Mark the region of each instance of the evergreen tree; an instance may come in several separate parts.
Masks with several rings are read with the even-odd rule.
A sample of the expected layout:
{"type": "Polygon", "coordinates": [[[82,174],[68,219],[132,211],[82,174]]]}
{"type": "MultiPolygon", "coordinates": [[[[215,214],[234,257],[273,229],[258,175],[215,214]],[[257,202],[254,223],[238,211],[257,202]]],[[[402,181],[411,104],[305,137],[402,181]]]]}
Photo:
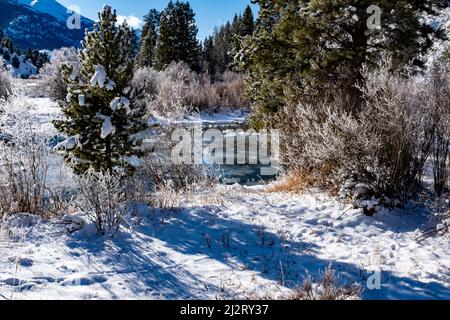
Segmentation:
{"type": "Polygon", "coordinates": [[[203,70],[204,72],[208,72],[209,75],[214,76],[216,72],[217,62],[215,58],[214,44],[214,40],[213,36],[208,36],[205,40],[203,44],[202,52],[202,56],[204,65],[203,66],[203,70]]]}
{"type": "Polygon", "coordinates": [[[112,173],[123,169],[133,170],[126,158],[140,155],[140,142],[133,137],[145,128],[145,124],[143,120],[144,106],[135,101],[136,90],[130,86],[133,71],[132,48],[134,33],[125,23],[120,26],[116,26],[117,20],[116,12],[106,5],[99,14],[99,21],[91,32],[87,30],[80,53],[80,70],[79,75],[72,75],[73,68],[68,65],[61,67],[69,93],[66,100],[59,102],[66,119],[59,121],[55,121],[55,127],[69,137],[66,141],[59,145],[59,149],[64,149],[66,159],[77,173],[84,173],[90,166],[99,171],[112,173]]]}
{"type": "Polygon", "coordinates": [[[238,16],[237,13],[234,17],[232,24],[233,44],[233,48],[234,52],[238,52],[240,49],[240,42],[241,30],[242,20],[242,16],[238,16]]]}
{"type": "Polygon", "coordinates": [[[242,16],[240,23],[239,32],[238,34],[242,36],[252,35],[254,31],[255,27],[254,15],[250,6],[247,6],[242,16]]]}
{"type": "Polygon", "coordinates": [[[12,63],[11,63],[14,68],[18,69],[20,66],[20,61],[18,57],[19,56],[14,56],[12,59],[12,63]]]}
{"type": "Polygon", "coordinates": [[[11,54],[14,52],[14,47],[11,39],[7,38],[4,38],[3,41],[3,46],[8,49],[11,54]]]}
{"type": "Polygon", "coordinates": [[[33,56],[32,54],[32,50],[29,48],[28,48],[25,53],[25,56],[26,60],[31,60],[33,56]]]}
{"type": "Polygon", "coordinates": [[[152,9],[144,18],[145,23],[142,30],[140,46],[139,51],[136,62],[139,67],[153,67],[154,56],[156,45],[158,38],[158,34],[160,19],[160,14],[156,9],[152,9]]]}
{"type": "Polygon", "coordinates": [[[326,83],[339,83],[349,90],[349,96],[356,96],[360,93],[354,88],[354,83],[362,79],[360,71],[363,64],[375,65],[383,54],[392,56],[394,66],[401,68],[412,61],[419,66],[423,63],[417,58],[432,45],[429,35],[434,31],[422,22],[422,13],[437,14],[436,9],[443,6],[447,1],[439,0],[423,0],[405,1],[380,0],[375,3],[381,10],[381,28],[368,28],[367,22],[374,13],[372,0],[353,1],[349,0],[329,1],[325,0],[309,1],[285,0],[254,0],[260,7],[257,31],[243,41],[239,58],[240,66],[248,72],[249,93],[262,112],[275,111],[290,99],[292,92],[299,92],[304,86],[304,81],[308,78],[308,85],[322,86],[326,90],[326,83]],[[286,88],[294,88],[290,93],[286,88]]]}
{"type": "Polygon", "coordinates": [[[200,54],[200,46],[196,38],[198,31],[195,20],[195,15],[189,3],[177,1],[174,4],[172,0],[161,14],[160,23],[160,33],[156,49],[155,58],[155,67],[159,70],[166,68],[172,62],[185,61],[192,70],[199,70],[200,54]]]}
{"type": "Polygon", "coordinates": [[[214,47],[214,52],[215,52],[214,56],[217,62],[217,72],[222,73],[226,70],[230,68],[233,60],[231,53],[233,46],[233,35],[231,25],[229,21],[226,24],[219,28],[219,30],[215,32],[214,47]]]}

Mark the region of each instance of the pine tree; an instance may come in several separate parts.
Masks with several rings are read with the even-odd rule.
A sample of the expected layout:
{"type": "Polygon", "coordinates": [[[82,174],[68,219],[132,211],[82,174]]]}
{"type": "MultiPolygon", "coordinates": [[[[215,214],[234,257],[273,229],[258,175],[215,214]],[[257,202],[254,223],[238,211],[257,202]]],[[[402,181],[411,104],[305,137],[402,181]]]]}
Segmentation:
{"type": "Polygon", "coordinates": [[[3,41],[3,46],[8,49],[10,53],[13,53],[14,52],[14,48],[12,40],[8,38],[4,38],[3,41]]]}
{"type": "Polygon", "coordinates": [[[28,48],[25,53],[25,57],[27,60],[31,60],[33,56],[32,50],[29,48],[28,48]]]}
{"type": "Polygon", "coordinates": [[[174,4],[171,0],[168,5],[161,14],[160,23],[160,32],[155,55],[155,67],[159,70],[165,69],[171,62],[178,62],[183,61],[187,63],[190,68],[196,71],[200,69],[200,46],[196,38],[198,31],[195,20],[195,15],[189,3],[177,1],[174,4]]]}
{"type": "Polygon", "coordinates": [[[239,59],[240,67],[248,72],[248,90],[261,112],[276,111],[291,98],[288,87],[297,92],[303,88],[305,79],[309,79],[308,85],[321,86],[324,91],[328,90],[327,83],[340,84],[349,90],[348,94],[356,97],[355,107],[360,98],[354,84],[361,80],[361,68],[365,63],[373,67],[383,55],[391,55],[395,67],[401,69],[411,61],[419,67],[423,63],[417,58],[433,44],[429,37],[433,30],[423,23],[421,13],[426,12],[433,15],[437,13],[436,9],[443,6],[446,1],[438,0],[422,0],[406,1],[378,0],[376,4],[381,10],[381,28],[368,28],[367,22],[373,13],[369,9],[375,2],[368,0],[355,1],[349,0],[329,1],[325,0],[309,1],[279,0],[254,0],[260,7],[257,29],[254,34],[243,41],[239,59]]]}
{"type": "Polygon", "coordinates": [[[117,17],[109,6],[105,6],[99,14],[99,21],[91,32],[87,30],[80,53],[80,59],[81,65],[79,75],[74,76],[72,67],[68,65],[62,67],[69,94],[66,101],[60,101],[61,108],[66,119],[54,122],[56,128],[70,138],[57,147],[64,150],[66,159],[77,173],[83,173],[91,167],[98,171],[113,173],[125,168],[128,172],[133,169],[126,159],[141,154],[139,147],[140,142],[133,137],[145,128],[145,124],[143,120],[144,106],[135,101],[136,90],[130,86],[132,76],[133,64],[132,56],[133,50],[134,33],[125,23],[116,27],[117,17]]]}
{"type": "Polygon", "coordinates": [[[238,52],[240,49],[240,41],[242,21],[242,16],[238,16],[237,13],[234,17],[232,24],[233,44],[233,50],[234,52],[238,52]]]}
{"type": "Polygon", "coordinates": [[[158,38],[158,34],[160,19],[160,14],[157,10],[152,9],[144,18],[145,23],[142,30],[140,46],[139,51],[137,58],[136,63],[138,67],[152,67],[153,65],[156,45],[158,38]]]}
{"type": "Polygon", "coordinates": [[[226,24],[215,30],[213,37],[213,57],[215,65],[215,73],[222,73],[231,67],[232,59],[231,53],[233,46],[233,37],[232,28],[230,22],[227,22],[226,24]]]}
{"type": "Polygon", "coordinates": [[[18,57],[19,56],[14,56],[11,63],[14,68],[18,69],[20,66],[20,61],[18,57]]]}

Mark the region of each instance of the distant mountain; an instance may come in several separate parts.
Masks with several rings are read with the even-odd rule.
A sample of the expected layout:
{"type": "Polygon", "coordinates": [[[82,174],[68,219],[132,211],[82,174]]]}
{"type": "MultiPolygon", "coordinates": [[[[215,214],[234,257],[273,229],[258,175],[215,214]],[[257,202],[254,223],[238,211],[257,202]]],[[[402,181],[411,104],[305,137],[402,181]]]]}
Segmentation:
{"type": "MultiPolygon", "coordinates": [[[[59,21],[66,24],[67,20],[73,13],[64,6],[58,2],[54,0],[10,0],[10,2],[19,4],[20,5],[27,6],[39,12],[44,13],[50,15],[54,17],[59,21]]],[[[94,22],[84,17],[81,17],[82,21],[87,24],[92,24],[94,22]]]]}
{"type": "Polygon", "coordinates": [[[4,32],[5,36],[11,38],[15,46],[24,49],[28,48],[37,49],[46,49],[51,50],[57,48],[74,46],[79,48],[80,42],[84,36],[84,30],[93,26],[94,22],[84,17],[81,17],[81,28],[72,30],[67,27],[67,20],[72,14],[68,9],[54,0],[0,0],[0,27],[4,32]]]}

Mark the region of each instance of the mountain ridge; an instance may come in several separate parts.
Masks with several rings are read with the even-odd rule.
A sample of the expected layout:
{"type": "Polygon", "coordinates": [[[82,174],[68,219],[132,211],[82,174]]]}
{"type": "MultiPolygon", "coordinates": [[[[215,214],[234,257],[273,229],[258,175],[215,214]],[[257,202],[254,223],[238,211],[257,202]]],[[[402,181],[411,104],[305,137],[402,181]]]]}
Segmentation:
{"type": "Polygon", "coordinates": [[[51,50],[63,47],[80,47],[80,42],[84,36],[84,30],[93,26],[94,22],[81,16],[81,29],[71,29],[67,28],[67,18],[73,14],[55,0],[0,0],[0,29],[2,29],[6,37],[11,38],[15,46],[24,49],[28,48],[37,49],[44,49],[51,50]],[[53,4],[59,9],[54,12],[50,12],[53,4]],[[64,9],[66,12],[66,16],[62,16],[64,9]]]}

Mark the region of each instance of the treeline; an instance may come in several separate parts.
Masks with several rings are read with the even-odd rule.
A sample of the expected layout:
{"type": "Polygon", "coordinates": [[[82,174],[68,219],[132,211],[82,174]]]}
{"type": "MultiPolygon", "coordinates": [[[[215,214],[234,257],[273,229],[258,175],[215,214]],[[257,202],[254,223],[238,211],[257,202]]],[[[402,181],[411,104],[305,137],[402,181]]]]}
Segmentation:
{"type": "Polygon", "coordinates": [[[184,62],[195,72],[206,72],[213,77],[226,71],[234,69],[233,56],[240,48],[240,39],[245,36],[251,35],[255,28],[255,18],[249,5],[242,15],[236,15],[233,20],[214,30],[214,34],[206,38],[202,43],[197,40],[198,31],[193,10],[188,2],[170,1],[168,5],[162,12],[152,9],[144,18],[145,23],[142,29],[140,47],[137,57],[137,67],[151,67],[157,70],[164,70],[173,62],[184,62]]]}

